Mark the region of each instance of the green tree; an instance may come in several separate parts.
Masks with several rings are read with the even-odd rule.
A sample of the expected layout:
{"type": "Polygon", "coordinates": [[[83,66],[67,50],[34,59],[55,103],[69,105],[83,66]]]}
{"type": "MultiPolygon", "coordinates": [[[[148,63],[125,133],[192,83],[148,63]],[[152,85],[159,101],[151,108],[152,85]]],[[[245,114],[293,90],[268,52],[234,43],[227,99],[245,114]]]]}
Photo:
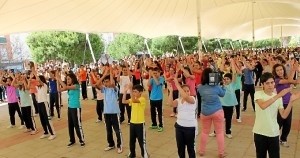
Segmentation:
{"type": "MultiPolygon", "coordinates": [[[[175,50],[178,50],[178,47],[180,47],[178,39],[178,36],[165,36],[163,37],[153,38],[152,40],[150,49],[153,54],[154,55],[159,56],[167,52],[171,52],[175,50]]],[[[181,51],[182,53],[182,50],[181,51]]]]}
{"type": "Polygon", "coordinates": [[[108,48],[108,52],[112,57],[116,59],[120,59],[131,54],[136,54],[136,52],[140,51],[144,51],[145,49],[144,41],[144,37],[135,34],[127,33],[119,33],[115,38],[113,42],[109,44],[108,48]]]}
{"type": "MultiPolygon", "coordinates": [[[[66,31],[67,32],[55,31],[47,31],[43,32],[35,32],[30,34],[27,38],[27,43],[31,51],[34,61],[39,62],[37,63],[42,63],[48,60],[64,60],[75,64],[88,63],[93,61],[91,55],[90,50],[87,44],[85,34],[76,32],[72,32],[66,31]]],[[[89,39],[90,37],[91,44],[96,58],[100,58],[99,57],[104,48],[104,45],[101,39],[101,37],[95,34],[90,34],[89,39]]]]}

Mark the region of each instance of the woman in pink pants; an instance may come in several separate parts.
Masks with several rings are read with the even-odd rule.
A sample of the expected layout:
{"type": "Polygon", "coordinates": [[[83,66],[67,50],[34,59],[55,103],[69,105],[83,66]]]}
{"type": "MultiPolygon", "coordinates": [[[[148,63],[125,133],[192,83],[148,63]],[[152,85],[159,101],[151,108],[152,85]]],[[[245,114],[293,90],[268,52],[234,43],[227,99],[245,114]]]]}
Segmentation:
{"type": "Polygon", "coordinates": [[[201,119],[202,129],[200,143],[200,151],[199,149],[200,156],[204,156],[205,154],[206,146],[212,123],[213,123],[216,134],[218,149],[219,158],[221,158],[225,157],[224,150],[224,114],[221,103],[219,99],[219,97],[223,97],[225,94],[225,90],[222,85],[221,87],[219,84],[215,75],[215,77],[211,75],[211,76],[208,74],[213,74],[213,70],[210,68],[206,68],[203,72],[202,81],[202,85],[197,88],[198,93],[200,93],[201,99],[201,119]]]}

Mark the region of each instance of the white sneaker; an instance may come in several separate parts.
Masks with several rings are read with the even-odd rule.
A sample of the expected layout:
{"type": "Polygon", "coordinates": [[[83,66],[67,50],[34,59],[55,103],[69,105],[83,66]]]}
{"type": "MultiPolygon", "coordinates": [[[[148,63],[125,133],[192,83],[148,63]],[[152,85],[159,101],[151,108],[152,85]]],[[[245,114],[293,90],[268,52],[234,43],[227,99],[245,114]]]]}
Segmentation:
{"type": "Polygon", "coordinates": [[[40,139],[43,139],[48,137],[50,135],[46,134],[42,134],[44,135],[40,136],[40,139]]]}
{"type": "Polygon", "coordinates": [[[100,123],[102,121],[98,119],[97,118],[96,123],[100,123]]]}
{"type": "Polygon", "coordinates": [[[209,134],[209,137],[215,137],[217,135],[213,132],[209,134]]]}
{"type": "Polygon", "coordinates": [[[117,153],[120,154],[123,152],[122,148],[117,148],[117,153]]]}
{"type": "Polygon", "coordinates": [[[17,129],[24,129],[25,127],[26,126],[22,125],[17,129]]]}
{"type": "Polygon", "coordinates": [[[33,130],[29,129],[25,129],[24,132],[25,133],[31,132],[33,130]]]}
{"type": "Polygon", "coordinates": [[[38,130],[34,130],[36,131],[32,131],[31,130],[30,135],[34,135],[38,133],[38,130]]]}
{"type": "Polygon", "coordinates": [[[282,145],[284,147],[289,148],[289,144],[285,141],[286,142],[280,141],[280,145],[282,145]]]}
{"type": "Polygon", "coordinates": [[[232,139],[233,136],[230,134],[225,134],[226,137],[230,139],[232,139]]]}
{"type": "Polygon", "coordinates": [[[243,122],[242,121],[241,118],[237,119],[238,124],[239,123],[243,122]]]}
{"type": "Polygon", "coordinates": [[[48,140],[52,140],[56,138],[56,135],[50,135],[48,139],[48,140]]]}
{"type": "Polygon", "coordinates": [[[6,128],[14,128],[16,126],[14,125],[10,125],[6,128]]]}

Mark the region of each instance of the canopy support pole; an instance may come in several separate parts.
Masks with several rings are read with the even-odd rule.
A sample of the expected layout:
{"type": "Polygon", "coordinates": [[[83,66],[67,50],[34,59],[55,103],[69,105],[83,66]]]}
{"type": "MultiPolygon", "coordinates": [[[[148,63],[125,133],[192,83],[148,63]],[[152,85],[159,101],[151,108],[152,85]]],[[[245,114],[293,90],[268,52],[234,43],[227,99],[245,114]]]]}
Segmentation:
{"type": "Polygon", "coordinates": [[[234,49],[234,47],[232,41],[230,41],[230,44],[233,51],[234,49]]]}
{"type": "Polygon", "coordinates": [[[223,48],[221,43],[220,40],[221,39],[217,39],[218,42],[220,46],[221,51],[223,52],[223,48]]]}
{"type": "Polygon", "coordinates": [[[283,49],[283,28],[281,24],[281,46],[283,49]]]}
{"type": "Polygon", "coordinates": [[[274,50],[274,36],[273,23],[273,19],[271,19],[271,36],[272,42],[271,40],[272,47],[271,45],[272,49],[271,47],[272,53],[273,55],[274,51],[273,48],[274,50]]]}
{"type": "Polygon", "coordinates": [[[244,51],[243,46],[241,42],[241,40],[238,40],[239,43],[242,51],[243,49],[244,51]]]}
{"type": "Polygon", "coordinates": [[[252,48],[256,47],[255,46],[255,23],[254,10],[255,0],[253,0],[252,3],[252,48]]]}
{"type": "Polygon", "coordinates": [[[96,63],[96,61],[92,47],[90,42],[89,35],[90,34],[86,33],[86,39],[88,42],[91,53],[94,63],[96,63]]]}
{"type": "Polygon", "coordinates": [[[185,56],[186,53],[181,39],[183,37],[178,37],[179,39],[179,41],[181,45],[181,47],[185,56]]]}
{"type": "Polygon", "coordinates": [[[149,48],[146,37],[144,40],[144,44],[145,43],[149,56],[150,55],[151,58],[152,56],[152,55],[149,48]]]}
{"type": "Polygon", "coordinates": [[[196,0],[197,4],[196,2],[197,19],[198,36],[198,47],[199,61],[203,60],[202,59],[202,51],[201,53],[202,49],[202,39],[201,32],[202,34],[201,29],[201,17],[200,13],[201,9],[201,0],[196,0]]]}
{"type": "Polygon", "coordinates": [[[207,49],[204,41],[203,40],[201,41],[206,53],[207,53],[207,49]]]}

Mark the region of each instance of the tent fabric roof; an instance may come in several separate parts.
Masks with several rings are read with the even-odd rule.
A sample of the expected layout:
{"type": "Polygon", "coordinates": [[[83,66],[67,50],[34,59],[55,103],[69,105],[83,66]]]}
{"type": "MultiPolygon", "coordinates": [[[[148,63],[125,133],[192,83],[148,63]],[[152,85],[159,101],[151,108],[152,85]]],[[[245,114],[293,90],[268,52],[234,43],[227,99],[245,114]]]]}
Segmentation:
{"type": "MultiPolygon", "coordinates": [[[[18,0],[0,0],[0,34],[4,34],[48,30],[66,30],[84,32],[127,32],[139,34],[147,38],[169,35],[190,36],[197,36],[197,0],[93,0],[28,0],[24,1],[18,0]]],[[[253,0],[199,0],[201,3],[200,9],[202,32],[202,36],[206,38],[227,38],[252,40],[252,4],[253,0]]],[[[260,39],[271,38],[271,27],[273,22],[274,37],[280,37],[282,28],[282,36],[299,35],[300,19],[300,0],[255,0],[254,7],[255,30],[256,40],[260,39]]]]}

